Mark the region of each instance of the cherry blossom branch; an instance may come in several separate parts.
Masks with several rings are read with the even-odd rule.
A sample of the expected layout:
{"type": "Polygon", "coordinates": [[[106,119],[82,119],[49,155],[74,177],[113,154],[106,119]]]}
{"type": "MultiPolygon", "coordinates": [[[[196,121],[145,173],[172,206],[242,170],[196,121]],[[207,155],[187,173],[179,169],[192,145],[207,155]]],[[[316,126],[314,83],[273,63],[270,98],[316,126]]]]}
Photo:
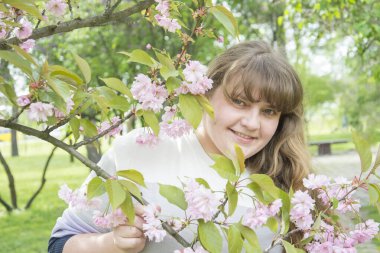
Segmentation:
{"type": "MultiPolygon", "coordinates": [[[[56,34],[69,32],[78,29],[86,27],[95,27],[107,25],[115,23],[122,23],[129,19],[130,16],[143,10],[146,9],[154,3],[154,0],[145,0],[138,3],[131,7],[121,11],[114,13],[108,16],[102,15],[95,16],[83,19],[78,18],[76,19],[54,25],[50,25],[34,30],[33,34],[28,38],[36,40],[56,34]]],[[[20,39],[13,37],[7,40],[0,40],[0,49],[11,49],[7,44],[20,44],[20,39]]]]}
{"type": "Polygon", "coordinates": [[[74,145],[73,146],[74,149],[77,149],[82,146],[93,142],[107,134],[117,127],[123,123],[132,116],[134,115],[134,112],[131,111],[122,119],[118,122],[114,124],[109,128],[107,130],[103,131],[97,135],[77,143],[74,145]]]}
{"type": "Polygon", "coordinates": [[[88,101],[89,97],[86,97],[83,101],[76,109],[73,113],[70,114],[66,117],[60,121],[56,124],[49,128],[49,127],[44,130],[44,132],[49,133],[62,126],[69,122],[74,116],[78,114],[86,102],[88,101]]]}
{"type": "Polygon", "coordinates": [[[111,4],[111,0],[107,0],[106,7],[106,11],[105,9],[104,15],[107,16],[111,15],[113,12],[121,2],[121,0],[118,0],[112,7],[111,4]]]}

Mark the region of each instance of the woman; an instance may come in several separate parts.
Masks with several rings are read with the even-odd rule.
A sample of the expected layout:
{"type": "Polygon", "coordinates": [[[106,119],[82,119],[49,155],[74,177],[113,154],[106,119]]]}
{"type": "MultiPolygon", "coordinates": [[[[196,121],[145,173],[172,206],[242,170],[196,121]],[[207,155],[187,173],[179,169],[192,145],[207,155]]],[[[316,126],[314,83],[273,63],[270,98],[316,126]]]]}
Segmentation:
{"type": "MultiPolygon", "coordinates": [[[[214,162],[208,155],[214,153],[229,156],[234,153],[234,145],[237,144],[241,147],[246,159],[246,167],[250,173],[264,173],[272,177],[276,184],[285,190],[301,188],[302,180],[309,172],[310,163],[303,135],[303,91],[299,78],[293,69],[282,56],[274,52],[265,42],[243,42],[232,47],[215,59],[209,66],[208,76],[213,80],[213,88],[206,94],[214,109],[215,117],[204,114],[200,127],[195,132],[176,139],[161,136],[158,144],[154,147],[142,146],[136,143],[136,138],[145,130],[137,129],[115,140],[111,149],[103,157],[99,165],[109,173],[130,168],[138,169],[145,176],[145,181],[152,183],[142,194],[150,203],[159,203],[164,214],[170,216],[182,215],[173,207],[166,207],[165,201],[157,194],[157,183],[178,184],[178,178],[189,177],[201,177],[207,180],[213,190],[223,189],[225,182],[210,167],[214,162]]],[[[141,252],[172,252],[180,247],[169,235],[162,243],[156,244],[147,243],[142,231],[141,207],[136,207],[137,220],[133,226],[123,225],[119,226],[112,231],[101,229],[92,223],[89,211],[80,211],[68,208],[58,220],[49,243],[49,252],[126,252],[130,253],[141,252]]],[[[270,243],[271,235],[264,231],[258,235],[263,245],[270,243]]],[[[91,174],[85,183],[95,175],[91,174]]]]}

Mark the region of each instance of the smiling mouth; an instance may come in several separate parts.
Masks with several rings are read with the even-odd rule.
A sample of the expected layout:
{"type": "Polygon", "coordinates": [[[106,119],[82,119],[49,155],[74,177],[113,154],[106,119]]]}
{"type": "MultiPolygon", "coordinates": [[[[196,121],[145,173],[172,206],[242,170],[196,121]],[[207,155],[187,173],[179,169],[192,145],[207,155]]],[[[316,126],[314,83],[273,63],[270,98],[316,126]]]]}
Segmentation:
{"type": "Polygon", "coordinates": [[[235,131],[232,129],[230,129],[233,134],[242,139],[247,141],[251,141],[255,139],[257,139],[257,137],[255,137],[249,136],[239,132],[235,131]]]}

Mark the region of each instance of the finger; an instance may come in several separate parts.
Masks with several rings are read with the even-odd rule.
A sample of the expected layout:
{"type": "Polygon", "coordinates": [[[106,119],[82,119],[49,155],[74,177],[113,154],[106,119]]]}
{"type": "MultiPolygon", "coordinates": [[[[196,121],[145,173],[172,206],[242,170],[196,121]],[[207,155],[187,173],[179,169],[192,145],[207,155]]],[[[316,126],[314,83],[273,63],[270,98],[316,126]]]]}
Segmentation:
{"type": "Polygon", "coordinates": [[[136,203],[134,207],[135,209],[135,214],[139,216],[143,216],[143,215],[145,211],[144,206],[139,203],[136,203]]]}
{"type": "Polygon", "coordinates": [[[142,231],[143,231],[143,225],[145,222],[143,218],[139,216],[135,216],[135,221],[133,225],[134,226],[142,231]]]}
{"type": "Polygon", "coordinates": [[[144,248],[146,240],[145,238],[115,238],[114,240],[114,244],[118,247],[125,250],[129,249],[133,249],[133,250],[138,252],[142,250],[144,248]]]}
{"type": "Polygon", "coordinates": [[[116,237],[127,238],[139,238],[144,237],[143,233],[141,229],[135,226],[123,225],[121,225],[114,228],[114,234],[116,237]]]}

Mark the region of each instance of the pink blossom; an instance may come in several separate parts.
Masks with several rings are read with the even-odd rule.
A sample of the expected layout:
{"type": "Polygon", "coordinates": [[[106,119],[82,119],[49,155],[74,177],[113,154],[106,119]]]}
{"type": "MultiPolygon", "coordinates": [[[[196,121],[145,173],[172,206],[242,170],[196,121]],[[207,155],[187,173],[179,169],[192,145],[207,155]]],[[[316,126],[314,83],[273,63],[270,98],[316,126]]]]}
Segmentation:
{"type": "Polygon", "coordinates": [[[158,14],[155,15],[156,22],[157,20],[158,25],[162,27],[170,32],[174,32],[177,30],[181,29],[181,27],[176,19],[171,19],[170,17],[158,14]]]}
{"type": "Polygon", "coordinates": [[[184,134],[188,134],[191,130],[192,128],[191,126],[186,120],[182,119],[175,119],[170,124],[165,122],[162,122],[160,123],[160,127],[161,131],[170,137],[174,138],[178,138],[184,135],[184,134]]]}
{"type": "Polygon", "coordinates": [[[65,14],[66,9],[68,6],[66,2],[62,0],[50,0],[47,4],[46,2],[46,7],[47,11],[51,12],[53,15],[57,16],[61,16],[65,14]]]}
{"type": "Polygon", "coordinates": [[[166,236],[166,232],[162,227],[161,221],[157,218],[160,214],[159,207],[151,204],[149,205],[144,207],[144,211],[143,215],[144,221],[143,228],[144,234],[147,238],[148,236],[149,241],[161,242],[164,238],[166,236]]]}
{"type": "Polygon", "coordinates": [[[359,200],[351,199],[353,198],[346,197],[346,198],[339,202],[337,207],[336,210],[337,211],[341,213],[352,212],[359,212],[359,210],[361,206],[359,202],[359,200]]]}
{"type": "Polygon", "coordinates": [[[136,138],[136,142],[139,144],[144,145],[153,146],[157,145],[159,140],[157,136],[155,134],[151,133],[147,133],[145,134],[141,134],[136,138]]]}
{"type": "Polygon", "coordinates": [[[280,199],[278,199],[274,201],[268,206],[267,210],[267,214],[270,216],[274,216],[277,215],[280,210],[280,209],[282,206],[282,200],[280,199]]]}
{"type": "Polygon", "coordinates": [[[62,119],[66,117],[65,116],[63,112],[62,112],[58,109],[57,108],[53,108],[54,112],[54,116],[58,119],[62,119]]]}
{"type": "Polygon", "coordinates": [[[169,16],[169,1],[167,0],[156,0],[154,1],[158,3],[158,4],[155,9],[161,13],[161,14],[165,16],[169,16]]]}
{"type": "Polygon", "coordinates": [[[105,228],[110,228],[117,227],[117,226],[125,224],[127,222],[127,218],[126,217],[120,208],[115,209],[117,210],[111,212],[108,214],[104,214],[99,211],[94,211],[93,220],[95,225],[105,228]]]}
{"type": "Polygon", "coordinates": [[[146,46],[146,49],[150,50],[152,48],[151,44],[148,43],[146,46]]]}
{"type": "Polygon", "coordinates": [[[299,190],[295,192],[291,200],[291,202],[294,206],[299,205],[303,208],[306,209],[314,209],[314,205],[315,201],[311,197],[306,191],[301,191],[299,190]]]}
{"type": "Polygon", "coordinates": [[[29,95],[24,95],[17,98],[17,104],[20,106],[25,106],[31,103],[31,101],[29,97],[29,95]]]}
{"type": "Polygon", "coordinates": [[[28,112],[28,116],[29,120],[34,121],[40,122],[45,122],[47,121],[47,117],[52,116],[53,116],[53,110],[54,106],[53,105],[40,102],[30,104],[28,112]]]}
{"type": "MultiPolygon", "coordinates": [[[[107,130],[112,126],[120,122],[121,119],[120,118],[116,116],[111,119],[111,122],[108,121],[108,120],[101,123],[100,127],[97,129],[99,134],[107,130]]],[[[115,136],[119,134],[122,130],[122,125],[120,125],[116,127],[109,132],[108,131],[107,136],[115,136]]]]}
{"type": "Polygon", "coordinates": [[[319,175],[311,174],[307,177],[309,178],[304,178],[303,181],[304,186],[308,189],[315,190],[313,189],[321,188],[325,186],[328,186],[330,182],[330,178],[324,175],[319,175]]]}
{"type": "Polygon", "coordinates": [[[23,26],[15,28],[15,31],[14,29],[17,38],[19,38],[21,40],[25,39],[31,36],[33,29],[32,25],[28,20],[24,20],[21,24],[23,26]]]}
{"type": "Polygon", "coordinates": [[[358,224],[355,226],[355,230],[350,232],[351,238],[358,242],[359,243],[363,243],[372,239],[375,235],[379,233],[379,223],[378,223],[371,219],[370,219],[362,223],[358,224]]]}
{"type": "Polygon", "coordinates": [[[213,215],[218,211],[219,201],[215,194],[209,189],[207,189],[202,185],[198,184],[195,180],[189,180],[184,189],[185,193],[185,198],[188,204],[187,210],[186,211],[190,218],[195,219],[204,219],[206,222],[211,220],[213,215]]]}
{"type": "Polygon", "coordinates": [[[73,197],[73,193],[72,189],[69,188],[67,184],[63,184],[62,186],[61,184],[60,191],[59,189],[58,194],[59,198],[63,200],[68,204],[70,203],[73,197]]]}
{"type": "Polygon", "coordinates": [[[291,209],[290,214],[290,219],[294,224],[295,222],[296,227],[302,229],[302,230],[306,230],[310,229],[310,228],[313,223],[312,214],[311,216],[310,210],[301,205],[297,205],[291,209]]]}
{"type": "Polygon", "coordinates": [[[177,110],[176,105],[171,106],[173,107],[167,106],[165,107],[164,110],[165,111],[161,118],[163,122],[167,122],[171,121],[174,117],[176,113],[177,110]]]}
{"type": "Polygon", "coordinates": [[[72,99],[73,98],[68,98],[66,102],[66,113],[69,114],[72,109],[73,109],[75,104],[74,103],[72,99]]]}
{"type": "Polygon", "coordinates": [[[203,65],[198,61],[189,61],[186,65],[185,69],[183,71],[186,81],[191,82],[196,82],[200,79],[205,75],[206,75],[207,67],[203,65]]]}
{"type": "Polygon", "coordinates": [[[173,230],[178,231],[182,228],[182,224],[183,224],[179,219],[171,218],[168,220],[167,221],[168,225],[171,227],[172,227],[173,230]]]}
{"type": "Polygon", "coordinates": [[[242,224],[249,227],[253,230],[262,226],[266,223],[269,217],[266,208],[263,204],[259,203],[257,204],[256,204],[255,208],[249,208],[243,217],[242,222],[242,224]]]}
{"type": "Polygon", "coordinates": [[[224,37],[222,36],[218,36],[217,41],[217,42],[222,43],[224,43],[224,37]]]}
{"type": "Polygon", "coordinates": [[[24,51],[29,52],[34,48],[35,44],[35,40],[31,39],[27,39],[29,40],[24,41],[20,46],[24,51]]]}
{"type": "Polygon", "coordinates": [[[5,38],[7,34],[6,27],[5,23],[4,23],[0,21],[0,39],[4,39],[5,38]]]}
{"type": "Polygon", "coordinates": [[[139,74],[135,77],[135,81],[132,84],[131,90],[133,97],[141,103],[143,109],[148,110],[152,110],[155,112],[159,112],[162,108],[165,101],[168,96],[168,92],[163,86],[159,86],[152,82],[152,80],[147,76],[143,74],[139,74]]]}

